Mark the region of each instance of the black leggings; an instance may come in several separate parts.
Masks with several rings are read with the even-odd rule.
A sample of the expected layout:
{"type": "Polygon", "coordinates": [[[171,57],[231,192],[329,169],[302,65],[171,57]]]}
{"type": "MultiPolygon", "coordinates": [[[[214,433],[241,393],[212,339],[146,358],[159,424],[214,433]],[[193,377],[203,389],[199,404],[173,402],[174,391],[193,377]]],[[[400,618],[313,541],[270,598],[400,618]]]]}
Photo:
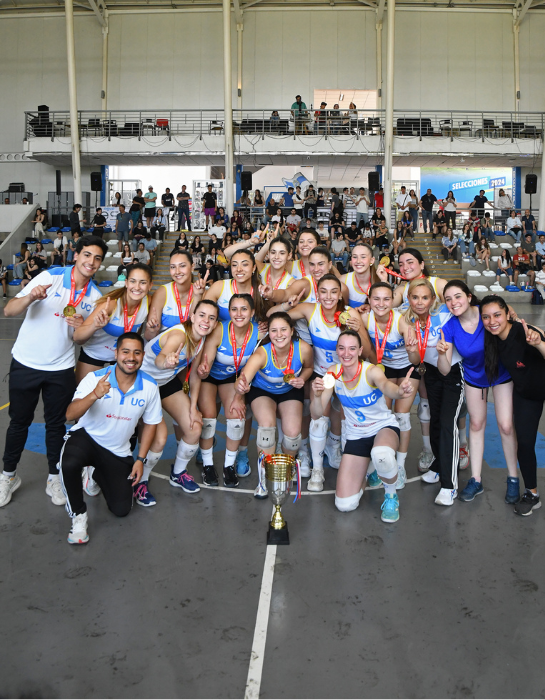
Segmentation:
{"type": "Polygon", "coordinates": [[[454,211],[444,211],[445,216],[447,225],[447,228],[451,228],[454,231],[456,227],[456,212],[454,211]]]}
{"type": "Polygon", "coordinates": [[[515,389],[513,396],[514,423],[517,436],[517,456],[525,487],[529,489],[537,489],[537,461],[535,451],[535,447],[540,420],[543,410],[543,400],[535,400],[522,397],[515,389]]]}
{"type": "Polygon", "coordinates": [[[464,400],[463,380],[459,365],[455,364],[447,376],[442,375],[436,367],[426,363],[426,372],[424,376],[431,416],[430,421],[430,441],[435,460],[432,465],[431,469],[439,474],[442,488],[451,489],[458,489],[459,436],[457,423],[464,400]]]}
{"type": "Polygon", "coordinates": [[[127,516],[132,507],[133,499],[132,481],[128,480],[134,464],[132,456],[120,457],[100,445],[88,434],[83,427],[67,434],[60,461],[60,476],[67,499],[66,508],[71,517],[84,513],[88,510],[83,497],[83,490],[81,474],[83,467],[92,465],[95,469],[93,477],[100,487],[105,498],[108,508],[115,516],[122,517],[127,516]]]}

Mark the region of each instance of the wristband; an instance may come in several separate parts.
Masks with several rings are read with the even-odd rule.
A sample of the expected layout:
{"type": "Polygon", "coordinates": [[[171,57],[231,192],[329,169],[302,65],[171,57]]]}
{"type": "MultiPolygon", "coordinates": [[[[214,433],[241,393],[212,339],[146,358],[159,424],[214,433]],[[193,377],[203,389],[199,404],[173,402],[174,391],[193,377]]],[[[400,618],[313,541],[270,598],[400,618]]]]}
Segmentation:
{"type": "Polygon", "coordinates": [[[145,466],[147,462],[147,458],[144,458],[140,456],[139,456],[134,460],[137,461],[141,461],[144,466],[145,466]]]}

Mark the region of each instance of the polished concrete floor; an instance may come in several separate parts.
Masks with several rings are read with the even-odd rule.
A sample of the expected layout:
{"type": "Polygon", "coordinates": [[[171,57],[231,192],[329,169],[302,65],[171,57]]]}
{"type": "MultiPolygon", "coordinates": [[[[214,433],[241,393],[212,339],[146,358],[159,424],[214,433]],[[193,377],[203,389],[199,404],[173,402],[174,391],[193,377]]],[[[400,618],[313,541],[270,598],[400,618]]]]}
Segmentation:
{"type": "MultiPolygon", "coordinates": [[[[277,549],[260,689],[262,698],[386,698],[390,697],[501,698],[545,697],[545,675],[542,670],[545,617],[545,510],[519,519],[503,501],[506,475],[497,443],[497,429],[491,416],[487,437],[484,494],[468,505],[460,502],[448,509],[433,505],[437,487],[411,481],[400,494],[401,520],[393,526],[380,521],[381,491],[366,492],[356,513],[337,513],[332,494],[309,495],[284,507],[292,544],[277,549]]],[[[66,541],[70,521],[63,508],[53,506],[44,492],[47,467],[43,452],[41,407],[19,470],[23,483],[8,506],[0,510],[0,582],[3,639],[0,697],[165,698],[243,697],[246,690],[266,553],[266,529],[272,504],[255,500],[249,492],[256,484],[255,471],[233,492],[207,489],[192,497],[170,487],[166,479],[174,449],[172,443],[150,483],[159,503],[152,509],[135,508],[126,520],[111,517],[101,497],[89,500],[90,544],[71,548],[66,541]]],[[[20,322],[1,319],[0,324],[0,378],[8,372],[9,350],[20,322]]],[[[413,433],[407,466],[409,478],[415,477],[420,441],[418,428],[413,433]]],[[[524,316],[545,328],[545,312],[531,308],[524,316]]],[[[215,466],[221,467],[224,443],[220,426],[215,466]]],[[[0,382],[0,407],[8,402],[7,383],[0,382]]],[[[3,436],[8,421],[7,408],[0,411],[0,430],[3,436]]],[[[335,472],[328,468],[326,489],[334,489],[335,472]]],[[[251,462],[255,465],[255,443],[251,443],[251,462]]],[[[189,471],[199,477],[194,462],[189,471]]],[[[470,474],[461,472],[462,485],[470,474]]]]}

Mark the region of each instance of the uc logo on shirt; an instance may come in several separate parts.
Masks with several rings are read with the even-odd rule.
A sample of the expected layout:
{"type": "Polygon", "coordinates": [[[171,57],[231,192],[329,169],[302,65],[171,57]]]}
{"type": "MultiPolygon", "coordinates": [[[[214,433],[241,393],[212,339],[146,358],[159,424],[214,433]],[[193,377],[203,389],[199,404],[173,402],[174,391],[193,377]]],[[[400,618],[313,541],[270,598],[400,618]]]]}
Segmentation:
{"type": "Polygon", "coordinates": [[[133,398],[131,401],[131,405],[143,407],[145,404],[145,400],[143,399],[139,399],[133,398]]]}

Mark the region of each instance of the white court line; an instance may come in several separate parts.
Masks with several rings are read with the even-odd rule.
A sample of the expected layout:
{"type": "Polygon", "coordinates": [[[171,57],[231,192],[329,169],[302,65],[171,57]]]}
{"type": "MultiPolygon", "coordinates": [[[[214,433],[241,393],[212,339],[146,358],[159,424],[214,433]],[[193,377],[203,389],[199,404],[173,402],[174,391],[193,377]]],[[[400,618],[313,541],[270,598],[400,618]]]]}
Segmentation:
{"type": "Polygon", "coordinates": [[[259,699],[260,690],[269,618],[275,563],[276,559],[277,545],[267,545],[266,554],[261,587],[249,667],[244,699],[259,699]]]}

